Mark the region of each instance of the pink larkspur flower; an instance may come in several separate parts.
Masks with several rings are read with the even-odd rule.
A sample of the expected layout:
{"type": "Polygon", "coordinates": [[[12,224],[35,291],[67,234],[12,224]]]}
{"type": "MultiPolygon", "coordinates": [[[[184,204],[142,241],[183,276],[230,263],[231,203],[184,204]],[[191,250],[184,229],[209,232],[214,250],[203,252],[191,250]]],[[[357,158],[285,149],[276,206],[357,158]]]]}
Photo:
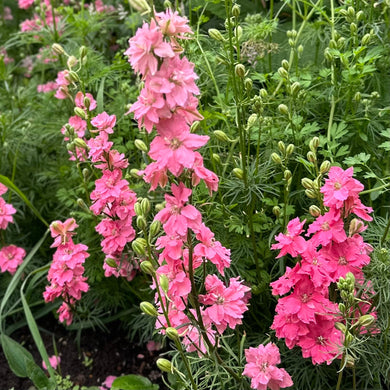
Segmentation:
{"type": "Polygon", "coordinates": [[[8,245],[10,246],[5,246],[0,249],[0,268],[2,273],[7,271],[12,274],[14,274],[20,264],[22,264],[24,258],[26,254],[25,249],[21,248],[14,245],[8,245]]]}
{"type": "Polygon", "coordinates": [[[252,379],[251,380],[251,388],[258,390],[265,390],[268,388],[275,390],[292,386],[293,382],[290,376],[285,369],[276,367],[281,361],[278,347],[274,343],[269,343],[266,345],[260,345],[256,348],[251,347],[245,350],[245,355],[247,363],[242,374],[252,379]]]}
{"type": "Polygon", "coordinates": [[[51,247],[58,247],[59,245],[63,245],[70,241],[72,235],[77,234],[73,232],[78,226],[74,218],[68,218],[65,222],[57,221],[53,221],[50,226],[51,235],[55,240],[51,247]]]}
{"type": "Polygon", "coordinates": [[[10,204],[6,203],[4,199],[0,196],[0,230],[2,229],[6,229],[9,223],[14,223],[12,215],[16,213],[16,209],[10,204]]]}
{"type": "MultiPolygon", "coordinates": [[[[49,362],[53,369],[56,369],[59,364],[60,364],[61,360],[62,359],[58,356],[54,355],[50,357],[49,358],[49,362]]],[[[46,370],[48,369],[44,361],[42,361],[42,367],[46,370]]]]}
{"type": "Polygon", "coordinates": [[[0,184],[0,196],[4,194],[8,191],[8,187],[1,183],[0,184]]]}
{"type": "Polygon", "coordinates": [[[98,129],[99,132],[103,131],[109,134],[113,134],[113,127],[115,126],[116,122],[116,116],[114,115],[109,115],[105,112],[100,113],[91,120],[91,124],[98,129]]]}
{"type": "Polygon", "coordinates": [[[97,105],[96,101],[90,93],[86,93],[85,96],[80,90],[76,95],[74,100],[77,107],[81,108],[85,111],[91,111],[95,109],[97,105]],[[89,107],[87,108],[84,103],[85,103],[85,98],[88,98],[90,103],[89,107]]]}
{"type": "Polygon", "coordinates": [[[33,5],[34,4],[34,0],[18,0],[18,4],[19,8],[23,9],[27,9],[33,5]]]}

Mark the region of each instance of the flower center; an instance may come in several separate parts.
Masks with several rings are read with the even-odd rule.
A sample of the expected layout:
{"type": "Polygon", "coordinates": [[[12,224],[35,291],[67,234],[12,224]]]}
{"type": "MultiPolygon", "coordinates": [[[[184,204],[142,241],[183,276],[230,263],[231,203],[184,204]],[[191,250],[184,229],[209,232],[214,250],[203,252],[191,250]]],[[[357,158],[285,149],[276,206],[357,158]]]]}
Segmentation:
{"type": "Polygon", "coordinates": [[[177,138],[173,138],[170,142],[170,145],[171,149],[175,150],[179,148],[181,146],[181,142],[177,138]]]}
{"type": "Polygon", "coordinates": [[[347,259],[343,256],[340,256],[338,262],[340,265],[347,265],[348,263],[347,259]]]}
{"type": "Polygon", "coordinates": [[[310,296],[307,294],[305,293],[301,295],[301,300],[303,303],[307,303],[310,299],[310,296]]]}
{"type": "Polygon", "coordinates": [[[269,366],[269,363],[267,362],[263,362],[260,367],[263,372],[266,372],[269,366]]]}
{"type": "Polygon", "coordinates": [[[334,188],[337,190],[339,190],[341,188],[341,184],[339,182],[335,182],[334,184],[334,188]]]}
{"type": "Polygon", "coordinates": [[[326,341],[323,336],[319,336],[318,338],[317,336],[317,344],[324,345],[326,344],[326,341]]]}
{"type": "Polygon", "coordinates": [[[216,303],[219,305],[221,305],[225,302],[225,298],[221,296],[218,296],[217,301],[216,299],[216,303]]]}
{"type": "Polygon", "coordinates": [[[328,221],[324,222],[321,226],[321,229],[324,231],[329,231],[330,229],[330,227],[328,221]]]}

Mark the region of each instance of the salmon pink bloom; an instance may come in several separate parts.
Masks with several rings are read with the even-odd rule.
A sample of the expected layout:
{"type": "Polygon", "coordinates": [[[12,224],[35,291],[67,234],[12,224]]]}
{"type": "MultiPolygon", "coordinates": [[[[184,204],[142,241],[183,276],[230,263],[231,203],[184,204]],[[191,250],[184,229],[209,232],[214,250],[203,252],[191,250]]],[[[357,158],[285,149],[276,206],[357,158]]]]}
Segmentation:
{"type": "Polygon", "coordinates": [[[166,35],[180,38],[182,39],[187,37],[182,35],[186,33],[193,34],[192,30],[188,25],[188,18],[179,16],[178,12],[176,11],[173,12],[171,9],[168,9],[164,12],[155,13],[155,17],[160,28],[163,34],[166,35]]]}
{"type": "Polygon", "coordinates": [[[192,179],[192,185],[195,186],[199,184],[200,180],[203,180],[207,187],[209,191],[210,196],[212,196],[212,192],[218,190],[218,185],[219,179],[217,175],[203,166],[203,159],[199,152],[194,152],[195,158],[194,164],[192,170],[193,168],[192,179]]]}
{"type": "MultiPolygon", "coordinates": [[[[101,113],[96,116],[91,120],[91,124],[98,129],[99,133],[103,131],[109,134],[111,134],[115,131],[112,130],[116,123],[116,116],[114,115],[109,115],[105,112],[101,113]]],[[[96,130],[92,130],[92,132],[96,132],[96,130]]]]}
{"type": "Polygon", "coordinates": [[[69,218],[63,223],[60,221],[53,221],[50,226],[51,236],[55,239],[51,247],[57,247],[65,244],[71,240],[72,235],[77,234],[73,232],[78,226],[74,218],[69,218]]]}
{"type": "Polygon", "coordinates": [[[0,249],[0,268],[2,273],[7,271],[11,274],[15,273],[19,265],[23,263],[23,260],[26,254],[25,249],[21,248],[14,245],[8,245],[10,246],[5,246],[0,249]]]}
{"type": "Polygon", "coordinates": [[[2,229],[6,229],[9,223],[14,223],[12,215],[16,213],[16,209],[10,204],[7,204],[4,199],[0,196],[0,230],[2,229]]]}
{"type": "Polygon", "coordinates": [[[251,388],[258,390],[265,390],[268,388],[272,390],[279,390],[280,388],[284,388],[292,386],[293,382],[290,376],[285,369],[276,367],[281,361],[278,347],[274,343],[269,343],[266,345],[260,345],[256,348],[251,347],[245,350],[245,355],[247,363],[242,374],[252,379],[251,380],[251,388]]]}
{"type": "Polygon", "coordinates": [[[96,101],[90,93],[86,93],[85,96],[80,90],[76,95],[74,100],[77,107],[81,108],[85,111],[91,111],[95,109],[97,105],[96,101]],[[90,103],[88,108],[87,108],[84,103],[86,101],[83,99],[88,98],[90,103]]]}

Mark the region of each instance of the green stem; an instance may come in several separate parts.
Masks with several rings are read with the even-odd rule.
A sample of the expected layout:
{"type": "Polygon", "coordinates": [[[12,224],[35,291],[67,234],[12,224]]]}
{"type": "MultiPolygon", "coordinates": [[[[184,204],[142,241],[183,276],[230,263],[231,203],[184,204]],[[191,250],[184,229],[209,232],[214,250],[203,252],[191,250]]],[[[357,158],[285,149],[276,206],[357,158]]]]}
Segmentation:
{"type": "Polygon", "coordinates": [[[362,195],[374,192],[385,188],[390,187],[390,182],[388,183],[378,187],[375,187],[371,189],[360,192],[359,195],[362,195]]]}
{"type": "Polygon", "coordinates": [[[178,340],[174,340],[176,346],[182,358],[189,376],[190,381],[192,386],[192,389],[190,390],[197,390],[198,388],[196,384],[192,375],[191,369],[186,355],[183,350],[180,340],[176,339],[178,340]]]}

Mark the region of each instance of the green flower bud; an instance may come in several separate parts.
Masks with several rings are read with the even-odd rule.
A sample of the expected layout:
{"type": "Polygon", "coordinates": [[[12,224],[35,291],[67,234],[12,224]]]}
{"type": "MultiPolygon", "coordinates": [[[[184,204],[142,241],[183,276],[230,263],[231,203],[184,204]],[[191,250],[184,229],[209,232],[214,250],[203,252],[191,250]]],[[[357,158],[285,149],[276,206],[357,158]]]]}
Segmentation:
{"type": "Polygon", "coordinates": [[[244,81],[244,85],[247,92],[250,92],[251,91],[253,86],[253,83],[252,79],[248,78],[247,77],[244,81]]]}
{"type": "Polygon", "coordinates": [[[84,180],[87,180],[89,178],[90,172],[88,168],[84,168],[82,171],[82,173],[84,180]]]}
{"type": "Polygon", "coordinates": [[[75,138],[74,141],[73,141],[76,147],[86,150],[88,150],[88,147],[86,143],[83,139],[79,138],[75,138]]]}
{"type": "Polygon", "coordinates": [[[308,161],[314,163],[316,160],[317,162],[316,154],[314,152],[310,151],[307,153],[307,157],[308,161]]]}
{"type": "Polygon", "coordinates": [[[116,269],[118,266],[114,259],[110,258],[106,258],[105,261],[105,262],[109,267],[114,268],[116,269]]]}
{"type": "Polygon", "coordinates": [[[302,186],[306,189],[314,189],[314,185],[313,181],[308,178],[304,177],[301,181],[302,186]]]}
{"type": "Polygon", "coordinates": [[[233,171],[233,173],[237,178],[242,179],[243,179],[243,170],[240,168],[234,168],[233,171]]]}
{"type": "Polygon", "coordinates": [[[282,67],[287,71],[289,70],[289,62],[285,59],[283,59],[281,63],[282,67]]]}
{"type": "Polygon", "coordinates": [[[155,209],[157,212],[158,212],[164,209],[165,207],[165,202],[161,203],[156,204],[155,209]]]}
{"type": "Polygon", "coordinates": [[[313,199],[317,198],[317,192],[315,190],[311,189],[307,189],[306,188],[305,193],[309,198],[313,199]]]}
{"type": "Polygon", "coordinates": [[[297,97],[301,87],[299,82],[294,82],[291,86],[291,94],[293,97],[297,97]]]}
{"type": "Polygon", "coordinates": [[[243,78],[245,77],[245,66],[242,64],[236,64],[235,69],[235,73],[238,77],[243,78]]]}
{"type": "Polygon", "coordinates": [[[208,30],[208,33],[210,37],[217,41],[223,42],[224,41],[224,37],[222,35],[220,31],[214,28],[208,30]]]}
{"type": "Polygon", "coordinates": [[[75,107],[74,109],[74,113],[82,119],[87,119],[87,115],[83,109],[79,107],[75,107]]]}
{"type": "Polygon", "coordinates": [[[339,303],[338,306],[339,310],[341,313],[345,313],[346,312],[346,308],[344,303],[339,303]]]}
{"type": "Polygon", "coordinates": [[[349,236],[351,237],[356,234],[360,233],[364,227],[364,223],[362,221],[355,218],[351,220],[349,227],[349,236]]]}
{"type": "Polygon", "coordinates": [[[240,6],[238,4],[234,4],[232,8],[232,14],[233,16],[238,17],[240,14],[240,6]]]}
{"type": "Polygon", "coordinates": [[[318,137],[315,137],[310,141],[309,146],[310,150],[314,153],[315,153],[318,147],[320,142],[318,137]]]}
{"type": "Polygon", "coordinates": [[[215,130],[213,133],[219,141],[224,142],[230,142],[230,140],[226,133],[221,130],[215,130]]]}
{"type": "Polygon", "coordinates": [[[371,39],[371,34],[368,33],[364,35],[361,42],[362,46],[364,46],[368,45],[371,39]]]}
{"type": "Polygon", "coordinates": [[[139,150],[146,153],[147,151],[148,153],[148,148],[146,144],[144,143],[145,142],[139,139],[136,139],[134,142],[135,147],[139,150]]]}
{"type": "Polygon", "coordinates": [[[264,100],[268,95],[268,93],[266,89],[262,88],[261,90],[260,88],[260,95],[264,100]]]}
{"type": "Polygon", "coordinates": [[[297,49],[299,57],[301,54],[302,56],[303,50],[304,52],[304,47],[301,45],[299,45],[297,49]]]}
{"type": "Polygon", "coordinates": [[[140,202],[139,201],[134,204],[134,210],[136,215],[138,216],[143,215],[143,210],[142,210],[140,202]]]}
{"type": "Polygon", "coordinates": [[[330,48],[326,48],[324,52],[324,56],[327,61],[332,62],[334,60],[334,56],[329,49],[330,48]]]}
{"type": "Polygon", "coordinates": [[[284,143],[283,141],[279,141],[278,143],[278,147],[281,153],[285,154],[285,152],[286,148],[284,143]]]}
{"type": "Polygon", "coordinates": [[[284,172],[284,178],[287,182],[292,176],[292,174],[290,170],[286,169],[284,172]]]}
{"type": "Polygon", "coordinates": [[[321,215],[321,211],[319,207],[315,205],[312,205],[309,207],[309,211],[310,213],[313,217],[317,217],[321,215]]]}
{"type": "Polygon", "coordinates": [[[179,339],[179,334],[176,328],[172,327],[167,327],[165,331],[168,338],[174,341],[179,339]]]}
{"type": "Polygon", "coordinates": [[[201,125],[200,121],[194,121],[191,126],[190,128],[190,132],[192,133],[196,133],[199,129],[201,126],[201,125]]]}
{"type": "Polygon", "coordinates": [[[83,199],[79,198],[78,198],[76,202],[79,207],[81,208],[85,211],[89,213],[90,213],[90,210],[86,203],[85,203],[83,199]]]}
{"type": "Polygon", "coordinates": [[[345,346],[350,346],[354,339],[354,337],[350,332],[346,332],[345,336],[345,340],[344,342],[345,346]]]}
{"type": "Polygon", "coordinates": [[[72,56],[69,56],[68,60],[67,61],[67,65],[69,69],[70,69],[76,65],[78,61],[77,61],[76,57],[72,56]]]}
{"type": "Polygon", "coordinates": [[[218,154],[214,153],[212,154],[212,158],[216,163],[220,164],[221,162],[220,156],[218,154]]]}
{"type": "Polygon", "coordinates": [[[147,222],[144,216],[142,215],[141,215],[137,217],[136,222],[136,226],[137,224],[138,229],[142,230],[146,229],[147,225],[147,222]]]}
{"type": "Polygon", "coordinates": [[[277,164],[281,164],[282,162],[282,160],[280,156],[278,155],[280,154],[278,154],[274,152],[274,153],[271,154],[271,158],[273,162],[277,164]]]}
{"type": "Polygon", "coordinates": [[[158,313],[155,307],[149,302],[148,302],[145,301],[140,303],[140,308],[142,312],[148,315],[153,317],[157,317],[158,315],[158,313]]]}
{"type": "Polygon", "coordinates": [[[170,361],[166,359],[162,358],[158,358],[160,359],[157,359],[156,364],[159,369],[164,372],[171,373],[173,373],[173,367],[170,361]]]}
{"type": "Polygon", "coordinates": [[[85,46],[81,46],[79,49],[79,56],[81,59],[85,57],[87,54],[87,48],[85,46]]]}
{"type": "Polygon", "coordinates": [[[247,124],[247,128],[249,128],[253,127],[256,123],[258,119],[258,115],[256,114],[251,114],[248,119],[247,124]]]}
{"type": "Polygon", "coordinates": [[[287,79],[289,78],[289,74],[287,70],[283,67],[279,67],[278,69],[278,73],[282,78],[287,79]]]}
{"type": "Polygon", "coordinates": [[[352,19],[356,18],[355,17],[355,11],[353,7],[351,5],[349,8],[348,6],[347,12],[348,16],[352,19]]]}
{"type": "Polygon", "coordinates": [[[357,26],[356,24],[352,22],[350,25],[350,28],[351,34],[355,35],[357,31],[357,26]]]}
{"type": "Polygon", "coordinates": [[[287,33],[287,37],[290,38],[296,38],[297,36],[297,31],[295,30],[288,30],[287,33]]]}
{"type": "Polygon", "coordinates": [[[162,226],[160,221],[158,220],[154,220],[151,224],[149,230],[149,240],[150,240],[158,234],[161,229],[162,226]]]}
{"type": "Polygon", "coordinates": [[[160,286],[165,293],[167,293],[169,288],[169,281],[168,277],[164,274],[161,274],[159,278],[159,282],[160,286]]]}
{"type": "Polygon", "coordinates": [[[76,145],[72,142],[68,143],[66,146],[67,150],[74,153],[76,149],[75,146],[76,145]]]}
{"type": "Polygon", "coordinates": [[[65,51],[61,45],[57,43],[55,43],[52,45],[52,49],[56,54],[61,55],[65,54],[65,51]]]}
{"type": "Polygon", "coordinates": [[[141,179],[141,176],[139,174],[139,169],[134,168],[130,170],[130,174],[132,178],[137,179],[141,179]]]}
{"type": "Polygon", "coordinates": [[[335,328],[339,330],[344,334],[345,334],[346,330],[346,326],[342,323],[338,322],[335,322],[334,327],[335,325],[335,328]]]}
{"type": "Polygon", "coordinates": [[[273,214],[278,218],[279,218],[281,210],[279,206],[274,206],[272,210],[273,214]]]}
{"type": "Polygon", "coordinates": [[[287,106],[284,104],[280,104],[278,107],[278,111],[282,114],[287,116],[289,115],[289,111],[287,106]]]}
{"type": "Polygon", "coordinates": [[[362,20],[364,16],[364,12],[361,10],[359,11],[358,11],[356,15],[356,19],[357,21],[361,21],[362,20]]]}
{"type": "Polygon", "coordinates": [[[147,215],[149,212],[151,208],[149,199],[147,198],[143,198],[141,202],[142,215],[147,215]]]}
{"type": "Polygon", "coordinates": [[[140,262],[140,267],[143,273],[153,276],[156,274],[155,270],[151,262],[147,260],[140,262]]]}
{"type": "Polygon", "coordinates": [[[145,255],[146,241],[145,239],[141,238],[136,238],[132,243],[132,248],[136,254],[140,256],[145,255]]]}
{"type": "Polygon", "coordinates": [[[67,76],[67,80],[68,78],[70,82],[78,82],[80,81],[79,77],[77,73],[73,71],[69,71],[67,76]]]}
{"type": "Polygon", "coordinates": [[[289,40],[288,38],[288,42],[290,47],[294,47],[296,43],[296,41],[295,40],[290,38],[289,40]]]}
{"type": "Polygon", "coordinates": [[[327,173],[330,169],[331,165],[330,161],[326,160],[324,161],[323,162],[320,167],[320,173],[323,175],[327,173]]]}
{"type": "MultiPolygon", "coordinates": [[[[130,6],[141,13],[141,15],[147,14],[147,13],[151,12],[151,9],[147,1],[145,0],[129,0],[130,6]]],[[[170,8],[172,7],[168,7],[166,8],[170,8]]]]}
{"type": "Polygon", "coordinates": [[[234,30],[234,35],[238,41],[240,41],[243,33],[242,27],[241,26],[237,26],[234,30]]]}
{"type": "Polygon", "coordinates": [[[367,314],[362,316],[358,319],[357,324],[358,324],[362,327],[368,327],[374,323],[375,321],[375,317],[369,314],[367,314]]]}
{"type": "Polygon", "coordinates": [[[291,156],[294,151],[295,147],[293,144],[289,144],[286,149],[286,155],[287,157],[291,156]]]}

